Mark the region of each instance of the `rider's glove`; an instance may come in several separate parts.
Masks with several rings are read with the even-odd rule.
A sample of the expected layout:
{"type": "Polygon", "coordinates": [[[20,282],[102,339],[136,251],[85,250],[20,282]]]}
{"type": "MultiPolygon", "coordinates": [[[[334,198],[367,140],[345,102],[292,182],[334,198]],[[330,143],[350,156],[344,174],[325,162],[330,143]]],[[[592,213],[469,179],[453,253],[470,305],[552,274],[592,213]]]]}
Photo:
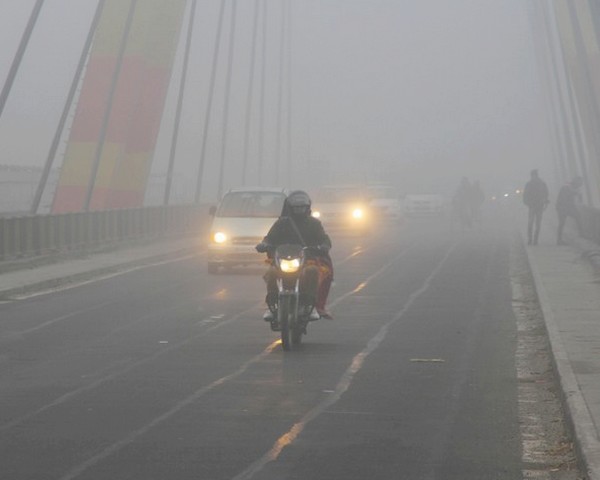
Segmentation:
{"type": "Polygon", "coordinates": [[[258,253],[266,253],[268,250],[268,246],[266,243],[262,242],[258,244],[257,244],[255,248],[258,253]]]}

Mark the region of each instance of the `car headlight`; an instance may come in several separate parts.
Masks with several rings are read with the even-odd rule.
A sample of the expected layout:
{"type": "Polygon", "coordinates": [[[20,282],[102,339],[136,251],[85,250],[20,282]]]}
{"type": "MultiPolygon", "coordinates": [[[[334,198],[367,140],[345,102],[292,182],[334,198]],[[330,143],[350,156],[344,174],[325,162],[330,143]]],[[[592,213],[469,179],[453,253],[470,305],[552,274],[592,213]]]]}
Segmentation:
{"type": "Polygon", "coordinates": [[[226,234],[222,232],[215,232],[212,237],[214,242],[218,244],[221,244],[226,242],[228,238],[226,234]]]}
{"type": "Polygon", "coordinates": [[[300,260],[296,258],[290,260],[284,259],[280,259],[280,261],[279,265],[282,272],[287,273],[293,273],[297,272],[300,267],[300,260]]]}
{"type": "Polygon", "coordinates": [[[313,216],[311,217],[317,218],[317,219],[321,217],[321,213],[318,211],[312,211],[311,215],[313,216]]]}
{"type": "Polygon", "coordinates": [[[360,208],[355,208],[352,213],[352,217],[355,219],[362,219],[364,215],[364,213],[362,209],[360,208]]]}

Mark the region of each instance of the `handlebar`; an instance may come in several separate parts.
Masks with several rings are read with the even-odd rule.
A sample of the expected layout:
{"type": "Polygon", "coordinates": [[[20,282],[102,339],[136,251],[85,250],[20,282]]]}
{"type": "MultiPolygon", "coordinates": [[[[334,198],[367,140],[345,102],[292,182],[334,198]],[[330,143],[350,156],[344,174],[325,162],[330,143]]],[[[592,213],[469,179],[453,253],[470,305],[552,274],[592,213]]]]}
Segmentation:
{"type": "MultiPolygon", "coordinates": [[[[327,245],[321,245],[317,246],[304,246],[301,251],[317,254],[322,253],[326,253],[330,250],[327,245]]],[[[255,248],[257,252],[262,253],[266,253],[273,252],[277,247],[273,245],[262,242],[257,244],[255,248]]]]}

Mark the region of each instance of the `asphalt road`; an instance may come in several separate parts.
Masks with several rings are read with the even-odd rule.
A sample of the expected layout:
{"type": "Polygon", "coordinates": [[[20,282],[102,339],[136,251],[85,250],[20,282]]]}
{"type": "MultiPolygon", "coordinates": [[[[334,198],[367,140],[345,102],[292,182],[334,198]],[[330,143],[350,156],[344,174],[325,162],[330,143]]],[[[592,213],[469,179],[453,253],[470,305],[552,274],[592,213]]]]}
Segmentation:
{"type": "Polygon", "coordinates": [[[465,233],[423,220],[392,227],[366,239],[333,235],[336,282],[329,299],[336,320],[312,323],[299,351],[283,352],[275,334],[262,320],[264,285],[257,269],[207,275],[204,256],[151,267],[56,293],[0,305],[0,479],[136,479],[215,479],[371,479],[522,479],[517,380],[515,366],[516,324],[511,305],[509,258],[512,231],[499,223],[465,233]]]}

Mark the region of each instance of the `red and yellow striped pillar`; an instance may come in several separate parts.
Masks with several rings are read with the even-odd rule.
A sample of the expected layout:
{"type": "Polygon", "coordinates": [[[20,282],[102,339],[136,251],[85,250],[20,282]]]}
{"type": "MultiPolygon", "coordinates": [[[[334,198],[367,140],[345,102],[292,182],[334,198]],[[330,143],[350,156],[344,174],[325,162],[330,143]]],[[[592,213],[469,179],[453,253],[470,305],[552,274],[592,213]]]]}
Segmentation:
{"type": "MultiPolygon", "coordinates": [[[[185,0],[144,0],[137,3],[114,95],[90,206],[91,210],[137,207],[143,205],[143,199],[154,151],[185,8],[185,0]]],[[[53,214],[83,210],[95,156],[98,151],[103,121],[106,113],[112,79],[117,65],[121,41],[132,0],[107,0],[94,41],[72,127],[53,205],[53,214]]]]}

